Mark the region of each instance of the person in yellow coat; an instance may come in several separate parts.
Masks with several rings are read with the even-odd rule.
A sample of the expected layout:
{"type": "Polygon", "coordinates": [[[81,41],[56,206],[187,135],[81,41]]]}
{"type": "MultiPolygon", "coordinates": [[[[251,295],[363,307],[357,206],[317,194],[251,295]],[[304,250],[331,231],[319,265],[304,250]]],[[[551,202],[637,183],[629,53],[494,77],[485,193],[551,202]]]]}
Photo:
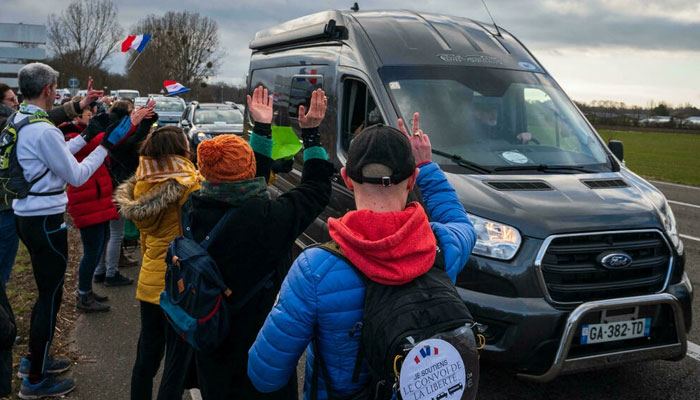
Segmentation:
{"type": "MultiPolygon", "coordinates": [[[[119,205],[122,216],[133,221],[140,231],[142,264],[139,276],[136,297],[140,301],[141,329],[131,383],[131,399],[151,399],[153,379],[159,367],[165,351],[166,334],[174,334],[169,327],[164,313],[159,305],[159,295],[164,290],[166,269],[165,256],[168,245],[181,231],[179,218],[181,205],[186,201],[190,193],[200,188],[199,174],[190,159],[188,139],[180,128],[169,126],[156,129],[145,138],[140,148],[139,165],[135,175],[118,187],[114,199],[119,205]]],[[[163,381],[160,388],[167,387],[167,382],[163,381]]]]}

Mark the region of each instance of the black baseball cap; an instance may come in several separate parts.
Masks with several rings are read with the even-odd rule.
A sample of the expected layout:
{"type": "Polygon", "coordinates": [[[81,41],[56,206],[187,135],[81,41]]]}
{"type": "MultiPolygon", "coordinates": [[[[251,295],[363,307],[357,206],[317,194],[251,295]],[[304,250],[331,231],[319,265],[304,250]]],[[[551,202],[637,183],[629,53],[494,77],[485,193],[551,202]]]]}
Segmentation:
{"type": "Polygon", "coordinates": [[[397,129],[381,124],[377,124],[363,130],[351,141],[348,152],[348,157],[346,165],[346,173],[351,179],[359,183],[381,184],[387,186],[401,182],[409,177],[414,173],[416,165],[411,145],[407,137],[397,129]],[[387,167],[384,172],[365,168],[370,164],[379,164],[387,167]]]}

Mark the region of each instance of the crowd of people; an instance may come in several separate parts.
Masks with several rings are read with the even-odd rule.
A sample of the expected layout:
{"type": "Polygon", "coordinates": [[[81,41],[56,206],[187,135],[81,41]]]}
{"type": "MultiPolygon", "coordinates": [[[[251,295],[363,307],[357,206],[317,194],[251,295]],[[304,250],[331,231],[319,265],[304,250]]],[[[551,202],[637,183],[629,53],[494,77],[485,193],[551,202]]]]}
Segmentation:
{"type": "MultiPolygon", "coordinates": [[[[297,237],[319,216],[331,199],[333,171],[318,131],[328,105],[322,89],[313,92],[308,109],[300,105],[298,121],[303,145],[303,167],[300,185],[273,199],[268,190],[273,168],[272,149],[273,94],[258,86],[248,98],[248,112],[254,125],[248,141],[236,135],[219,135],[198,145],[195,166],[187,136],[179,127],[158,127],[152,102],[137,108],[127,100],[112,102],[89,83],[87,94],[52,110],[58,73],[45,64],[32,63],[19,70],[19,88],[25,100],[20,105],[12,89],[0,85],[0,128],[16,129],[15,157],[29,191],[24,197],[0,187],[0,265],[0,319],[14,326],[14,318],[5,291],[20,239],[29,253],[39,295],[32,311],[28,351],[17,371],[23,377],[19,397],[25,399],[61,396],[75,389],[75,380],[59,375],[71,367],[71,360],[51,357],[51,345],[61,301],[68,256],[66,210],[80,232],[83,254],[78,270],[77,310],[88,312],[109,311],[109,296],[95,292],[92,282],[103,282],[107,287],[133,284],[118,268],[136,263],[120,258],[125,221],[132,221],[140,231],[141,261],[136,293],[140,306],[140,332],[131,379],[131,399],[151,399],[155,376],[165,358],[157,399],[179,399],[186,388],[199,388],[204,399],[296,399],[298,395],[296,365],[306,349],[304,399],[370,399],[371,372],[367,364],[356,363],[359,343],[352,333],[363,319],[365,278],[383,285],[405,285],[437,265],[436,251],[453,283],[475,245],[475,232],[459,200],[437,164],[432,162],[430,140],[419,128],[419,115],[415,113],[410,133],[401,119],[396,129],[380,124],[364,128],[350,144],[346,165],[340,172],[346,187],[354,192],[356,207],[341,218],[328,220],[329,233],[342,257],[319,247],[307,248],[293,261],[291,252],[297,237]],[[215,351],[199,351],[174,330],[159,302],[165,289],[168,245],[184,232],[198,242],[209,241],[206,248],[229,290],[224,302],[244,302],[231,316],[235,321],[215,351]],[[420,189],[427,211],[418,202],[406,202],[415,185],[420,189]],[[208,236],[216,227],[217,237],[208,236]]],[[[10,389],[13,331],[0,351],[0,390],[6,395],[10,389]]]]}

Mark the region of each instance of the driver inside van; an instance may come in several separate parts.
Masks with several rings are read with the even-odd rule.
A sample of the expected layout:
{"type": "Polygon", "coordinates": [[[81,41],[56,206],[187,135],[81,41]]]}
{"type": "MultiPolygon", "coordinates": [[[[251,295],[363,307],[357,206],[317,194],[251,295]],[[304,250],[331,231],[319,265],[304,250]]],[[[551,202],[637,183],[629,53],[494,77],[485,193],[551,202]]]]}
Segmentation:
{"type": "Polygon", "coordinates": [[[473,108],[475,109],[473,127],[476,133],[477,140],[481,141],[504,140],[510,143],[526,144],[532,140],[532,135],[528,132],[522,132],[515,135],[514,140],[507,132],[503,132],[503,127],[499,125],[499,106],[496,104],[482,103],[476,103],[473,108]]]}

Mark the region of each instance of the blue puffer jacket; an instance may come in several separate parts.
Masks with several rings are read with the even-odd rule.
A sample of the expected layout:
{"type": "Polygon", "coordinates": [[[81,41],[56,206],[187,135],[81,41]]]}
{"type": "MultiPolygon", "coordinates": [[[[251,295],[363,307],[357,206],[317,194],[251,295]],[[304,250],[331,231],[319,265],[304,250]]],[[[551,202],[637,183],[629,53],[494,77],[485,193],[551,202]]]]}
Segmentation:
{"type": "MultiPolygon", "coordinates": [[[[356,323],[362,321],[365,286],[352,267],[334,255],[319,248],[309,248],[297,258],[282,285],[278,302],[270,313],[249,352],[248,374],[254,386],[262,392],[272,392],[284,386],[294,371],[301,354],[307,346],[306,372],[304,399],[310,399],[310,388],[314,373],[314,354],[309,342],[316,338],[329,374],[334,397],[348,395],[363,387],[370,379],[368,367],[363,363],[358,384],[351,380],[358,350],[359,335],[349,335],[356,323]]],[[[437,164],[429,163],[420,167],[420,173],[417,182],[433,221],[427,227],[427,217],[422,223],[425,229],[404,229],[410,222],[399,220],[401,215],[388,216],[391,221],[397,220],[397,227],[387,231],[385,238],[372,227],[358,235],[364,248],[350,249],[347,241],[340,241],[331,223],[331,235],[340,245],[344,253],[365,275],[376,281],[380,281],[362,268],[362,260],[356,260],[350,255],[371,253],[371,246],[385,246],[378,254],[386,254],[385,262],[397,258],[412,259],[411,254],[398,252],[394,247],[419,248],[426,242],[432,242],[433,260],[436,237],[445,259],[448,275],[454,280],[466,263],[476,240],[476,234],[454,190],[437,164]],[[416,232],[422,231],[424,236],[427,229],[427,235],[416,241],[416,232]]],[[[319,399],[328,399],[323,379],[318,379],[319,399]]],[[[371,216],[376,220],[382,215],[391,213],[375,213],[371,216]]],[[[419,205],[415,210],[425,216],[419,205]]],[[[423,273],[415,272],[409,280],[423,273]]],[[[401,267],[393,272],[402,274],[401,267]]],[[[349,222],[345,229],[353,229],[349,222]]]]}

